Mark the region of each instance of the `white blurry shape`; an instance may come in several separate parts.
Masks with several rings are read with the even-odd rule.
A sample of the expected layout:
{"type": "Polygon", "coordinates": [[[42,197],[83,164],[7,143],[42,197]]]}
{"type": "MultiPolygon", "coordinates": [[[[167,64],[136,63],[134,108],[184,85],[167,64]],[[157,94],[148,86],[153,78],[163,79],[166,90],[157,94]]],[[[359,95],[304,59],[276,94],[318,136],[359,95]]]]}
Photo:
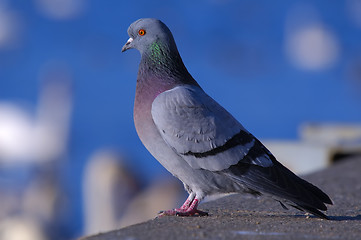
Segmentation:
{"type": "Polygon", "coordinates": [[[104,231],[108,231],[119,227],[119,220],[130,200],[136,192],[137,188],[136,180],[129,170],[125,168],[122,162],[124,160],[122,156],[110,150],[102,150],[97,152],[92,156],[87,165],[85,170],[83,182],[84,215],[84,228],[85,234],[92,234],[104,231]]]}
{"type": "Polygon", "coordinates": [[[314,123],[309,123],[301,126],[301,138],[306,141],[313,143],[320,143],[326,145],[349,145],[356,144],[360,145],[361,141],[361,124],[340,124],[324,123],[320,124],[314,123]]]}
{"type": "Polygon", "coordinates": [[[296,30],[288,35],[287,39],[286,48],[287,53],[294,65],[301,69],[308,70],[322,70],[326,68],[330,67],[335,63],[338,58],[339,54],[339,45],[337,40],[335,36],[329,31],[319,24],[316,24],[296,30]]]}
{"type": "Polygon", "coordinates": [[[64,153],[66,146],[71,108],[71,102],[68,75],[62,75],[59,72],[54,72],[55,74],[45,75],[44,83],[38,106],[36,116],[32,115],[25,109],[20,106],[13,103],[0,102],[0,162],[10,164],[28,161],[34,161],[43,162],[51,160],[55,160],[64,153]],[[51,76],[58,76],[58,78],[53,81],[51,76]],[[59,78],[59,76],[64,76],[64,79],[59,78]]]}
{"type": "Polygon", "coordinates": [[[31,144],[33,139],[31,138],[34,127],[33,119],[29,113],[24,109],[21,108],[21,107],[11,103],[2,102],[0,105],[0,159],[5,160],[10,160],[14,159],[21,160],[28,157],[27,155],[31,156],[33,151],[31,144]]]}
{"type": "Polygon", "coordinates": [[[55,220],[57,211],[60,206],[59,202],[60,196],[64,196],[59,187],[53,179],[54,175],[38,174],[37,179],[32,180],[29,185],[25,190],[24,194],[22,198],[22,211],[35,218],[38,219],[42,222],[50,222],[55,220]]]}
{"type": "Polygon", "coordinates": [[[361,0],[347,0],[346,3],[346,9],[348,17],[349,17],[354,24],[360,28],[361,28],[361,0]]]}
{"type": "Polygon", "coordinates": [[[152,184],[149,188],[137,195],[127,208],[120,222],[118,227],[124,227],[149,220],[154,218],[160,210],[166,210],[173,209],[179,205],[179,200],[184,191],[181,185],[175,178],[159,179],[152,184]]]}
{"type": "Polygon", "coordinates": [[[347,156],[361,153],[361,124],[355,124],[307,123],[302,125],[300,129],[301,141],[281,141],[279,140],[263,141],[268,149],[272,152],[279,161],[294,172],[298,174],[308,174],[315,171],[320,170],[328,166],[336,160],[340,159],[347,156]]]}
{"type": "Polygon", "coordinates": [[[16,46],[20,39],[21,25],[19,14],[7,8],[4,3],[0,1],[0,49],[4,48],[9,49],[7,48],[12,48],[16,46]]]}
{"type": "Polygon", "coordinates": [[[11,218],[7,218],[0,221],[0,239],[3,240],[46,240],[46,239],[41,229],[39,224],[33,219],[30,219],[22,216],[17,218],[15,217],[11,218]]]}
{"type": "Polygon", "coordinates": [[[15,212],[18,212],[20,206],[22,202],[22,198],[17,194],[15,193],[14,195],[14,189],[10,187],[5,186],[1,186],[5,184],[1,184],[0,191],[1,198],[0,213],[0,221],[10,216],[15,212]]]}
{"type": "Polygon", "coordinates": [[[290,10],[286,23],[286,33],[285,50],[287,55],[293,64],[297,67],[304,70],[322,70],[333,66],[338,59],[340,50],[339,42],[336,36],[326,27],[320,21],[317,13],[314,8],[307,6],[299,6],[290,10]]]}
{"type": "Polygon", "coordinates": [[[43,13],[46,16],[52,19],[60,20],[64,20],[76,18],[78,16],[82,13],[83,13],[85,6],[85,0],[36,0],[36,5],[39,11],[43,13]]]}
{"type": "Polygon", "coordinates": [[[270,140],[262,141],[265,145],[273,154],[277,159],[280,162],[288,168],[297,174],[307,174],[326,168],[330,163],[329,155],[328,151],[327,146],[312,143],[308,142],[292,141],[270,140]]]}
{"type": "Polygon", "coordinates": [[[45,66],[40,75],[40,79],[43,83],[43,90],[40,96],[37,114],[37,123],[34,132],[35,138],[38,140],[34,142],[35,146],[34,146],[38,151],[38,157],[42,160],[48,160],[56,158],[57,156],[61,156],[66,150],[72,105],[71,100],[72,100],[71,91],[71,75],[68,68],[60,63],[53,63],[50,65],[45,66]]]}

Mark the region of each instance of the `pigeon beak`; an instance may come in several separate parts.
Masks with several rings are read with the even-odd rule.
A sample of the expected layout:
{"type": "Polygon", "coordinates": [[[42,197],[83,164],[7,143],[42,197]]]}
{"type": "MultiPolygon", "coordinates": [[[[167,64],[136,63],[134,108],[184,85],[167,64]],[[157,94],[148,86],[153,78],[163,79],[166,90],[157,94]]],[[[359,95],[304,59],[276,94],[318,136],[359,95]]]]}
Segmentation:
{"type": "Polygon", "coordinates": [[[131,44],[133,40],[134,39],[130,37],[126,43],[122,48],[122,52],[123,52],[131,48],[133,47],[129,45],[131,44]]]}

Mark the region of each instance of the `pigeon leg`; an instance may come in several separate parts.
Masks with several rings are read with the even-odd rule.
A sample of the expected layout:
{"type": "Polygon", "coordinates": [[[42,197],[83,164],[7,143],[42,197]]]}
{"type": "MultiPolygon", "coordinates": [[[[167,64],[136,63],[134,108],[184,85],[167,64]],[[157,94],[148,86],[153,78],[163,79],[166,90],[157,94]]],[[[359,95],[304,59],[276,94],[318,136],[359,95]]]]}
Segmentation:
{"type": "Polygon", "coordinates": [[[188,197],[181,207],[177,209],[174,210],[181,212],[187,210],[190,206],[195,198],[195,193],[190,193],[188,197]]]}

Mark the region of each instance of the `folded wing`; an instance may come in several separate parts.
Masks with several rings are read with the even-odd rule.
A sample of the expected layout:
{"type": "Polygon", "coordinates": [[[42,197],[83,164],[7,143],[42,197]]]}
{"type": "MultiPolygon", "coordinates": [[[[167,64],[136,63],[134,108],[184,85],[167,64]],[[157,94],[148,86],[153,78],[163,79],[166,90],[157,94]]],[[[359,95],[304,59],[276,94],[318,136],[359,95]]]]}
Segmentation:
{"type": "Polygon", "coordinates": [[[197,169],[201,168],[212,171],[218,171],[226,169],[233,165],[243,161],[247,163],[265,167],[274,165],[267,154],[259,154],[255,159],[245,158],[250,149],[254,146],[256,139],[229,113],[200,88],[196,86],[179,86],[164,92],[157,96],[152,105],[152,116],[155,124],[164,140],[177,154],[181,155],[190,166],[197,169]]]}

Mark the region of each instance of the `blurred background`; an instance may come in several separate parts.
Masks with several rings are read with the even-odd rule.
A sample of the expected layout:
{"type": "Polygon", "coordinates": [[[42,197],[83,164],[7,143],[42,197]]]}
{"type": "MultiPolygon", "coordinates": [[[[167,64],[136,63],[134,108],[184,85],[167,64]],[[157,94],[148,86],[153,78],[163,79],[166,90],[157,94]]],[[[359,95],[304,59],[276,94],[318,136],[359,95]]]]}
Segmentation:
{"type": "Polygon", "coordinates": [[[329,1],[266,1],[236,0],[162,1],[28,0],[0,0],[0,239],[13,240],[63,240],[113,229],[153,218],[158,211],[177,207],[187,197],[181,185],[145,149],[138,138],[133,125],[132,112],[137,72],[140,55],[135,49],[121,54],[121,48],[128,38],[127,29],[132,22],[143,17],[156,17],[166,23],[172,31],[182,57],[191,74],[209,94],[224,106],[250,131],[265,143],[281,162],[299,174],[304,174],[324,168],[351,155],[361,154],[361,0],[329,1]]]}

